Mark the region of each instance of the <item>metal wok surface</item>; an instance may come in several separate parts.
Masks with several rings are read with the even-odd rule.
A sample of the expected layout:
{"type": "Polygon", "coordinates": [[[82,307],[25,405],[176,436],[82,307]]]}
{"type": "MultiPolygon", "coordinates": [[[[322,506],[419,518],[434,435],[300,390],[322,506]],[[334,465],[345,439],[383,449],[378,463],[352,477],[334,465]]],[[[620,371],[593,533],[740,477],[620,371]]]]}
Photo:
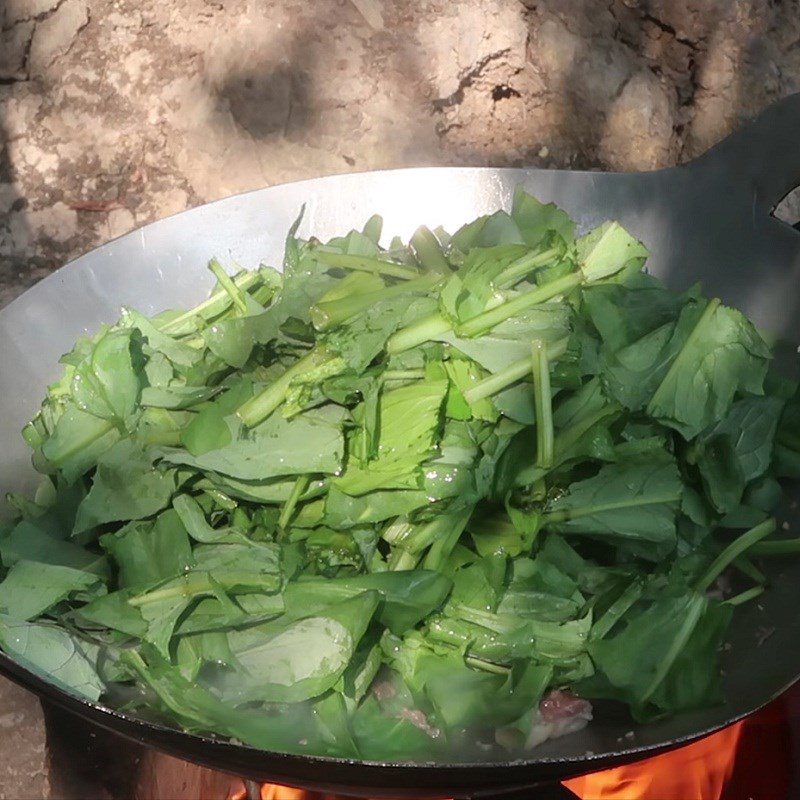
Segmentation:
{"type": "MultiPolygon", "coordinates": [[[[19,431],[37,408],[47,384],[59,375],[58,359],[79,336],[117,318],[123,303],[148,314],[200,301],[213,282],[204,265],[212,255],[229,265],[280,264],[285,233],[304,202],[307,210],[300,233],[325,238],[362,225],[374,212],[383,215],[385,237],[410,235],[421,222],[451,230],[478,215],[509,206],[514,187],[520,183],[539,198],[562,205],[584,229],[610,218],[619,220],[652,250],[649,269],[677,289],[700,279],[706,292],[742,309],[760,326],[794,342],[800,341],[800,233],[770,215],[773,208],[800,180],[800,94],[786,99],[694,162],[664,171],[625,174],[490,168],[425,168],[336,176],[272,187],[212,203],[147,226],[80,257],[35,286],[0,312],[0,487],[1,492],[31,490],[36,478],[19,431]]],[[[391,764],[283,755],[192,735],[136,719],[68,695],[0,653],[0,671],[44,697],[104,727],[186,759],[249,778],[372,796],[477,797],[563,778],[629,761],[695,739],[758,709],[800,677],[800,559],[768,563],[772,586],[759,602],[737,610],[724,660],[726,704],[644,726],[635,726],[624,713],[597,705],[595,719],[585,731],[545,743],[523,761],[466,764],[391,764]],[[774,627],[774,634],[757,647],[760,629],[774,627]]],[[[783,518],[796,522],[796,510],[783,518]]]]}

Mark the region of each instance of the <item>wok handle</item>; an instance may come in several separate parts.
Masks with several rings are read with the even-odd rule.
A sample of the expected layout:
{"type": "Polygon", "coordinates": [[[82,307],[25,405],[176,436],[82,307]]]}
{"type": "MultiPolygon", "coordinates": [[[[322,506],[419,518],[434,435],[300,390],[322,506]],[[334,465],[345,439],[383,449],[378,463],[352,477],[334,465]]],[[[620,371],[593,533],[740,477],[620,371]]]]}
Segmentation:
{"type": "MultiPolygon", "coordinates": [[[[735,191],[744,194],[752,204],[753,209],[770,213],[790,191],[800,185],[800,93],[795,93],[769,107],[751,122],[738,130],[687,166],[710,169],[735,191]]],[[[724,198],[716,197],[713,202],[725,202],[724,198]]]]}

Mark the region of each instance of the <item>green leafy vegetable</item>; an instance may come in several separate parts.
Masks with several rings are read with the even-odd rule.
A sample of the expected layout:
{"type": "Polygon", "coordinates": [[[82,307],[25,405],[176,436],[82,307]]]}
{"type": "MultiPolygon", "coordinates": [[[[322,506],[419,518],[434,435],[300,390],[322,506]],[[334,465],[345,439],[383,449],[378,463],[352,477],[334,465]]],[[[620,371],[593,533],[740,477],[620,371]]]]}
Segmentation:
{"type": "Polygon", "coordinates": [[[216,285],[208,299],[192,309],[167,311],[152,318],[125,308],[119,322],[77,342],[24,434],[44,479],[34,497],[10,496],[13,521],[0,529],[0,648],[23,665],[71,692],[197,732],[287,753],[382,760],[518,758],[542,739],[550,703],[576,706],[575,727],[589,718],[588,697],[623,702],[640,722],[719,702],[718,651],[738,608],[769,589],[755,557],[800,553],[798,540],[774,538],[782,477],[800,477],[800,402],[796,383],[779,376],[766,343],[742,313],[703,297],[698,286],[676,294],[643,270],[647,249],[613,220],[579,236],[566,212],[516,189],[512,206],[468,223],[453,234],[420,226],[407,245],[398,239],[381,247],[382,219],[325,242],[298,238],[302,213],[288,233],[282,274],[267,266],[230,275],[216,259],[208,265],[216,285]]]}

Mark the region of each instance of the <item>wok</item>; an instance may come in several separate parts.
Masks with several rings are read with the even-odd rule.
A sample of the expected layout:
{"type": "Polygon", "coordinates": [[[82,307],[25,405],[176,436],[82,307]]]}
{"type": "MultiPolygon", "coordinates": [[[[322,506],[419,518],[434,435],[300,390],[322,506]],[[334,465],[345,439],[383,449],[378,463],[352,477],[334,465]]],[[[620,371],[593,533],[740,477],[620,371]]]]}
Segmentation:
{"type": "MultiPolygon", "coordinates": [[[[47,384],[59,374],[58,358],[81,335],[117,318],[122,303],[148,313],[200,301],[213,282],[205,267],[210,256],[252,267],[260,262],[280,264],[285,234],[302,203],[308,204],[301,234],[325,238],[362,225],[375,211],[383,215],[385,234],[407,236],[421,223],[453,229],[476,216],[509,205],[513,188],[519,183],[536,196],[564,207],[584,229],[610,218],[619,220],[651,249],[649,269],[677,289],[701,279],[706,291],[743,310],[759,325],[793,342],[800,341],[800,232],[770,215],[773,208],[800,180],[800,95],[793,95],[766,111],[755,121],[689,164],[650,173],[618,174],[528,169],[462,168],[409,169],[327,177],[268,188],[212,203],[146,226],[82,256],[36,285],[0,313],[0,488],[4,491],[30,489],[35,479],[19,430],[38,406],[47,384]]],[[[621,710],[596,706],[595,721],[580,733],[547,742],[524,759],[500,763],[381,763],[282,755],[177,731],[74,698],[0,654],[0,671],[38,694],[99,726],[180,757],[247,778],[370,796],[481,797],[529,787],[519,797],[536,797],[536,786],[643,757],[697,739],[749,714],[777,696],[800,677],[800,558],[766,564],[773,586],[760,600],[737,611],[724,661],[726,704],[638,727],[621,710]],[[776,629],[759,647],[765,628],[776,629]]]]}

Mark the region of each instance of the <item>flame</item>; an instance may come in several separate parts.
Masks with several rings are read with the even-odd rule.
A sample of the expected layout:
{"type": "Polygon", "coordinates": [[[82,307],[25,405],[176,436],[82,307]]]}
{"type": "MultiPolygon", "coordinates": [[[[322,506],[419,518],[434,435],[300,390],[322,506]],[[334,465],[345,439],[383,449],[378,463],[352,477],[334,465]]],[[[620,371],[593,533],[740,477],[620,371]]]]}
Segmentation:
{"type": "Polygon", "coordinates": [[[667,798],[682,798],[694,800],[720,800],[727,782],[733,771],[737,749],[742,734],[743,722],[732,726],[685,747],[636,763],[591,774],[564,782],[564,786],[583,800],[663,800],[667,798]]]}
{"type": "MultiPolygon", "coordinates": [[[[273,784],[262,784],[260,788],[260,800],[349,800],[342,796],[299,789],[273,784]]],[[[226,800],[248,800],[247,790],[242,782],[237,780],[237,787],[229,792],[226,800]]]]}
{"type": "Polygon", "coordinates": [[[265,784],[261,786],[260,795],[261,800],[323,800],[324,796],[316,793],[312,793],[299,789],[294,789],[272,784],[265,784]]]}
{"type": "MultiPolygon", "coordinates": [[[[763,782],[764,770],[773,776],[769,797],[785,797],[789,779],[786,764],[791,762],[791,755],[786,748],[789,735],[785,710],[779,700],[752,717],[687,746],[632,764],[587,775],[564,782],[564,786],[581,800],[663,800],[668,797],[686,800],[743,800],[754,796],[751,781],[763,782]],[[751,752],[757,746],[761,766],[756,775],[740,774],[746,763],[737,763],[737,752],[751,752]]],[[[260,800],[347,800],[342,796],[285,787],[272,784],[263,784],[260,788],[260,800]]],[[[247,800],[248,796],[243,784],[237,781],[236,788],[229,792],[227,800],[247,800]]]]}

